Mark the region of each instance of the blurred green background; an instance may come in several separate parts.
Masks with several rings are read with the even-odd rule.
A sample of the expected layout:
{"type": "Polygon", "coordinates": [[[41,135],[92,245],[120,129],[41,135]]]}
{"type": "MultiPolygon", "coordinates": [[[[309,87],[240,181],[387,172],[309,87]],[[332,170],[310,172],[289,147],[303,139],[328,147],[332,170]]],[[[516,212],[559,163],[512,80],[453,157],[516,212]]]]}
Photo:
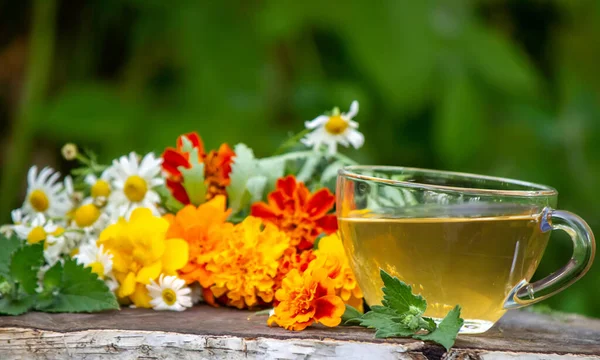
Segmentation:
{"type": "MultiPolygon", "coordinates": [[[[197,129],[210,149],[222,142],[246,142],[258,156],[268,156],[284,138],[303,128],[303,122],[338,104],[345,112],[354,98],[362,106],[357,120],[367,140],[362,150],[345,152],[362,163],[400,165],[464,171],[515,178],[552,185],[560,191],[559,207],[578,213],[600,234],[600,70],[600,1],[411,1],[389,0],[374,1],[258,0],[219,1],[187,0],[64,0],[10,1],[0,1],[0,221],[9,221],[9,210],[20,205],[25,187],[25,171],[31,163],[51,165],[67,172],[70,166],[60,159],[60,146],[71,141],[92,149],[105,161],[132,150],[160,152],[181,133],[197,129]]],[[[600,317],[600,265],[596,265],[584,279],[546,302],[552,308],[600,317]]],[[[555,234],[538,273],[545,275],[567,262],[572,247],[566,236],[555,234]]]]}

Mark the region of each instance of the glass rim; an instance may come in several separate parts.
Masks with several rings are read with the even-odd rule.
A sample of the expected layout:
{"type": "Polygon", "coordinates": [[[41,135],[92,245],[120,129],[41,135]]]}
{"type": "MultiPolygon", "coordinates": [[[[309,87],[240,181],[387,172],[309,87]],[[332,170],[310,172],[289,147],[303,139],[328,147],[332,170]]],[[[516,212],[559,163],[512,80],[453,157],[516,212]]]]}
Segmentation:
{"type": "Polygon", "coordinates": [[[482,175],[470,173],[409,167],[378,165],[353,165],[346,166],[338,170],[338,175],[349,178],[354,179],[370,181],[421,189],[440,190],[473,194],[489,195],[530,197],[545,196],[554,196],[558,195],[558,191],[552,187],[545,185],[530,182],[507,178],[482,175]],[[512,184],[530,188],[531,190],[486,189],[474,187],[465,187],[442,185],[387,179],[375,176],[361,174],[356,172],[357,170],[370,171],[394,171],[411,173],[440,174],[461,177],[465,179],[482,180],[512,184]]]}

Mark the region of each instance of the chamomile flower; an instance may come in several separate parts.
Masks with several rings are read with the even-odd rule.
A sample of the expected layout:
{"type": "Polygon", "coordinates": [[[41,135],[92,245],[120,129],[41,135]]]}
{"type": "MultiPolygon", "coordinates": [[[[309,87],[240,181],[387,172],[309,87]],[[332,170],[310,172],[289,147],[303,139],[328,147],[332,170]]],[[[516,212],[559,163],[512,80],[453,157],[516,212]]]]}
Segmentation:
{"type": "Polygon", "coordinates": [[[28,221],[28,216],[24,215],[21,209],[16,209],[12,211],[11,212],[11,218],[14,225],[18,225],[28,221]]]}
{"type": "Polygon", "coordinates": [[[348,113],[340,113],[336,107],[330,116],[324,115],[319,116],[313,120],[305,122],[305,127],[313,131],[300,141],[307,146],[312,147],[317,151],[323,145],[327,145],[329,154],[332,155],[337,152],[337,143],[341,144],[346,147],[350,145],[357,149],[363,145],[364,141],[364,135],[357,130],[359,126],[358,123],[352,120],[357,114],[359,109],[359,105],[357,101],[353,101],[351,105],[348,113]]]}
{"type": "Polygon", "coordinates": [[[148,154],[139,162],[136,154],[132,152],[128,156],[122,156],[119,160],[114,160],[109,172],[114,188],[109,198],[108,206],[110,211],[126,217],[135,209],[139,207],[149,208],[156,215],[160,215],[156,204],[161,201],[157,192],[152,189],[157,186],[162,185],[165,181],[160,177],[162,158],[156,158],[152,152],[148,154]]]}
{"type": "Polygon", "coordinates": [[[109,171],[105,170],[100,177],[95,176],[97,175],[91,174],[87,175],[84,180],[85,183],[90,186],[90,197],[84,199],[83,204],[95,203],[98,207],[101,203],[105,203],[111,193],[112,189],[111,190],[109,171]]]}
{"type": "Polygon", "coordinates": [[[63,184],[58,181],[60,173],[48,167],[43,168],[38,175],[37,167],[32,165],[27,175],[28,187],[26,199],[23,205],[23,211],[25,214],[32,215],[39,213],[52,217],[63,217],[70,210],[72,205],[68,195],[64,188],[63,184]]]}
{"type": "Polygon", "coordinates": [[[48,235],[46,239],[45,239],[43,255],[48,265],[52,266],[61,259],[62,255],[68,253],[68,249],[66,245],[66,239],[64,235],[64,230],[58,227],[57,235],[48,235]]]}
{"type": "Polygon", "coordinates": [[[103,245],[98,246],[94,240],[81,246],[78,253],[74,258],[78,263],[86,267],[90,267],[92,272],[96,274],[99,278],[105,282],[111,291],[114,291],[118,286],[112,272],[113,262],[113,255],[108,251],[104,249],[103,245]]]}
{"type": "Polygon", "coordinates": [[[150,302],[154,310],[161,310],[182,311],[192,306],[192,300],[190,295],[191,291],[188,287],[185,287],[185,281],[174,276],[165,276],[162,273],[157,284],[153,279],[146,287],[152,300],[150,302]]]}
{"type": "Polygon", "coordinates": [[[22,223],[14,226],[14,230],[21,239],[26,240],[30,244],[34,244],[45,240],[50,235],[60,235],[60,233],[65,231],[56,226],[52,221],[47,221],[45,215],[38,213],[33,219],[31,223],[22,223]]]}
{"type": "Polygon", "coordinates": [[[33,219],[31,223],[24,223],[14,226],[15,233],[22,239],[26,241],[30,244],[35,244],[44,241],[44,257],[47,263],[51,265],[57,262],[66,250],[65,228],[55,225],[51,220],[47,220],[44,215],[38,213],[33,219]]]}

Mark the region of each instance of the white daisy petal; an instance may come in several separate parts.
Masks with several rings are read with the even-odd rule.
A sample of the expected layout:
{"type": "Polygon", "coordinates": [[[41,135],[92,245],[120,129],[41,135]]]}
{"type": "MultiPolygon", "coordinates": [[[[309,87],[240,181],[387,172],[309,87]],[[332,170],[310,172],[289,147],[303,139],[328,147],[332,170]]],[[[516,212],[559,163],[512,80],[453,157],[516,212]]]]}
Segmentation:
{"type": "Polygon", "coordinates": [[[40,173],[37,179],[37,182],[40,183],[46,183],[48,179],[52,173],[52,169],[48,167],[44,167],[40,173]]]}
{"type": "Polygon", "coordinates": [[[337,151],[337,142],[335,141],[331,141],[329,142],[328,143],[328,153],[331,155],[335,155],[335,154],[337,151]]]}
{"type": "Polygon", "coordinates": [[[152,280],[146,287],[151,298],[150,303],[155,310],[161,310],[182,311],[192,306],[192,302],[190,294],[191,290],[187,287],[185,287],[185,282],[175,276],[165,276],[161,274],[157,282],[152,280]]]}
{"type": "Polygon", "coordinates": [[[37,166],[34,165],[29,169],[27,177],[28,185],[28,186],[32,186],[34,183],[37,177],[37,166]]]}
{"type": "Polygon", "coordinates": [[[48,178],[47,183],[54,185],[59,178],[60,178],[60,174],[59,172],[55,172],[48,178]]]}
{"type": "Polygon", "coordinates": [[[314,120],[305,124],[308,129],[315,129],[300,141],[305,145],[319,151],[322,145],[327,145],[327,150],[329,155],[334,155],[337,151],[337,145],[340,144],[346,147],[351,145],[355,148],[361,147],[364,142],[364,136],[358,130],[359,124],[355,121],[351,119],[358,114],[359,109],[359,105],[357,101],[353,101],[351,105],[348,113],[330,117],[323,115],[318,117],[314,120]]]}
{"type": "Polygon", "coordinates": [[[358,101],[355,100],[351,103],[349,111],[345,116],[350,120],[355,117],[358,113],[359,109],[359,105],[358,101]]]}
{"type": "Polygon", "coordinates": [[[310,121],[306,121],[304,126],[308,129],[314,129],[325,124],[326,124],[329,119],[329,117],[325,115],[322,115],[310,121]]]}
{"type": "Polygon", "coordinates": [[[364,143],[364,135],[361,133],[355,130],[350,130],[347,135],[347,138],[354,148],[357,149],[361,147],[364,143]]]}
{"type": "Polygon", "coordinates": [[[139,160],[136,154],[132,152],[126,156],[123,156],[117,160],[113,161],[113,165],[103,173],[109,180],[112,185],[106,208],[106,212],[110,215],[124,216],[128,217],[133,210],[139,207],[147,207],[156,215],[160,214],[157,204],[160,203],[160,197],[152,188],[163,184],[164,180],[161,176],[161,167],[162,159],[155,157],[153,153],[149,153],[139,160]]]}
{"type": "Polygon", "coordinates": [[[97,182],[98,178],[93,174],[89,174],[84,178],[84,182],[89,185],[92,186],[97,182]]]}

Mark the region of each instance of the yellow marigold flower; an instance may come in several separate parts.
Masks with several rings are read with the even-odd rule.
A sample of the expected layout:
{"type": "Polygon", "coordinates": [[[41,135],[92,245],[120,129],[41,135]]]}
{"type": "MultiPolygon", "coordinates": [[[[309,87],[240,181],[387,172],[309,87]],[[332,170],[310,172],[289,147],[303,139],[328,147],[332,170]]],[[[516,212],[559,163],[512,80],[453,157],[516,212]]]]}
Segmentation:
{"type": "Polygon", "coordinates": [[[363,295],[350,266],[341,240],[337,234],[332,234],[321,239],[318,244],[318,248],[314,253],[317,257],[309,265],[309,269],[314,268],[325,268],[330,278],[334,281],[334,285],[336,292],[346,304],[350,305],[363,312],[363,307],[362,303],[363,295]]]}
{"type": "Polygon", "coordinates": [[[178,270],[185,266],[188,260],[188,243],[181,239],[173,238],[169,239],[166,235],[169,225],[169,221],[153,215],[151,210],[146,208],[138,208],[132,212],[129,222],[121,218],[117,223],[106,228],[99,236],[98,245],[103,244],[106,250],[113,254],[113,272],[119,284],[117,295],[121,298],[128,298],[138,307],[151,308],[150,299],[146,286],[158,278],[160,274],[171,275],[176,275],[178,270]]]}
{"type": "Polygon", "coordinates": [[[233,226],[223,226],[221,231],[223,236],[224,248],[213,256],[205,268],[213,274],[214,284],[210,289],[216,298],[226,297],[228,304],[239,308],[250,307],[272,302],[274,297],[274,286],[280,258],[289,246],[289,237],[271,224],[263,225],[261,219],[249,216],[243,222],[233,226]]]}
{"type": "Polygon", "coordinates": [[[344,303],[340,297],[335,294],[334,281],[329,277],[326,269],[322,268],[309,269],[302,274],[296,269],[291,270],[284,279],[281,287],[276,293],[276,297],[279,303],[274,310],[274,314],[268,318],[268,325],[276,324],[288,330],[302,330],[314,323],[320,323],[326,326],[333,327],[340,324],[341,318],[345,311],[344,303]]]}

